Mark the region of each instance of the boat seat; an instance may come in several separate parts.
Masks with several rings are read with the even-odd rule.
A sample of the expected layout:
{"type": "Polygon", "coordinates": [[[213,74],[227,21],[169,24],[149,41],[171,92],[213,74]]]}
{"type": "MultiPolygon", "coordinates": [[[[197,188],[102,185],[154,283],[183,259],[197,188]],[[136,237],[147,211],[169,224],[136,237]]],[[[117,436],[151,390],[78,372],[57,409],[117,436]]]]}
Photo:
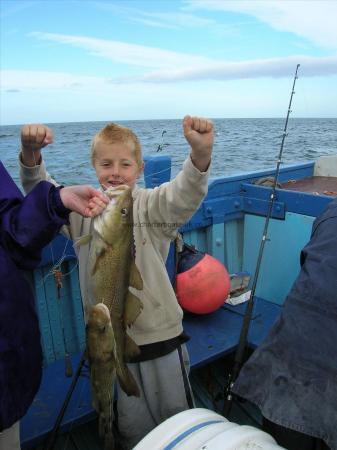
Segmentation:
{"type": "MultiPolygon", "coordinates": [[[[191,337],[187,344],[190,358],[191,368],[194,369],[205,365],[217,359],[233,352],[236,348],[238,343],[244,315],[246,307],[246,303],[233,306],[225,303],[222,307],[212,313],[204,315],[197,315],[185,313],[183,324],[185,333],[191,337]]],[[[262,342],[282,310],[282,306],[260,298],[255,298],[253,313],[247,340],[250,348],[254,349],[262,342]]]]}

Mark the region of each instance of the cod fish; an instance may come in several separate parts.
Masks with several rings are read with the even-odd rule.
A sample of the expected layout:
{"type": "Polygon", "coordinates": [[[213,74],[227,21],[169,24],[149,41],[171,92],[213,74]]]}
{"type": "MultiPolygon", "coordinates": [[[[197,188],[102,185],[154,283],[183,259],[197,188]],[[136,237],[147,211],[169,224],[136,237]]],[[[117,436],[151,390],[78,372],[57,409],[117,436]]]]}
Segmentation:
{"type": "Polygon", "coordinates": [[[116,351],[114,356],[116,373],[121,387],[127,395],[139,396],[139,389],[125,363],[135,356],[139,354],[139,348],[126,332],[127,327],[132,325],[141,312],[143,306],[140,300],[129,290],[130,286],[138,290],[143,290],[143,282],[134,260],[133,215],[133,202],[131,189],[127,185],[122,185],[117,188],[109,188],[106,193],[111,199],[105,211],[94,219],[91,245],[89,255],[90,273],[95,303],[103,303],[108,307],[114,332],[115,346],[116,351]]]}
{"type": "Polygon", "coordinates": [[[99,436],[104,439],[106,449],[115,449],[115,442],[112,430],[113,418],[113,381],[115,377],[114,356],[116,352],[114,334],[111,322],[109,309],[102,302],[90,308],[86,329],[86,356],[89,362],[90,370],[90,378],[92,390],[92,399],[93,407],[99,415],[99,436]]]}

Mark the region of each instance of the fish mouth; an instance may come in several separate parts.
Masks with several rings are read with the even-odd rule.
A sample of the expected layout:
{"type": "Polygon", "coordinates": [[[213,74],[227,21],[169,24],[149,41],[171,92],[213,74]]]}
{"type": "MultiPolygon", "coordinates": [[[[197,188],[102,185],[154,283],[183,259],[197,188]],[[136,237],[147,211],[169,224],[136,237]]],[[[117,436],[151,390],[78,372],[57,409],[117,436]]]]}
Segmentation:
{"type": "Polygon", "coordinates": [[[116,198],[120,195],[126,190],[130,187],[124,184],[119,184],[117,185],[112,185],[108,187],[105,191],[105,194],[111,199],[116,198]]]}

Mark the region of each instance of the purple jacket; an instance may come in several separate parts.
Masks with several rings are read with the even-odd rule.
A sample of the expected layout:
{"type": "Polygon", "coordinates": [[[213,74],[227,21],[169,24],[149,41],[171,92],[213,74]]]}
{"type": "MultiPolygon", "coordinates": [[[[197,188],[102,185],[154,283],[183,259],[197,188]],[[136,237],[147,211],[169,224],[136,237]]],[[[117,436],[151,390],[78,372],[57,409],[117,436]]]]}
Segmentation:
{"type": "Polygon", "coordinates": [[[0,161],[0,318],[0,431],[9,427],[23,416],[29,407],[39,387],[42,373],[42,355],[38,320],[35,310],[34,298],[29,285],[22,270],[30,270],[36,267],[40,260],[41,250],[57,233],[60,227],[67,223],[69,212],[63,205],[60,198],[59,189],[45,181],[41,182],[24,198],[20,191],[0,161]]]}

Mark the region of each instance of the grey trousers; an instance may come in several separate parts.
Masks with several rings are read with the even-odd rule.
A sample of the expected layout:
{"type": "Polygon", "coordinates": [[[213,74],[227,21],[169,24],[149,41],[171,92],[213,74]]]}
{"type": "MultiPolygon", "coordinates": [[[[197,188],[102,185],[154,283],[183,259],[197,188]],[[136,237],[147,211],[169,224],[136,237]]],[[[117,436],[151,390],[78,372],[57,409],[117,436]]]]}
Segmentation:
{"type": "Polygon", "coordinates": [[[18,421],[9,428],[4,430],[0,433],[0,450],[19,450],[21,449],[20,442],[20,422],[18,421]]]}
{"type": "Polygon", "coordinates": [[[129,397],[117,385],[118,393],[117,401],[118,421],[118,428],[123,439],[123,443],[127,449],[131,449],[149,432],[162,422],[172,416],[180,412],[194,407],[194,403],[191,388],[188,379],[188,375],[190,367],[188,354],[185,344],[183,346],[167,355],[156,359],[127,365],[135,378],[140,389],[141,395],[139,398],[133,396],[129,397]]]}

